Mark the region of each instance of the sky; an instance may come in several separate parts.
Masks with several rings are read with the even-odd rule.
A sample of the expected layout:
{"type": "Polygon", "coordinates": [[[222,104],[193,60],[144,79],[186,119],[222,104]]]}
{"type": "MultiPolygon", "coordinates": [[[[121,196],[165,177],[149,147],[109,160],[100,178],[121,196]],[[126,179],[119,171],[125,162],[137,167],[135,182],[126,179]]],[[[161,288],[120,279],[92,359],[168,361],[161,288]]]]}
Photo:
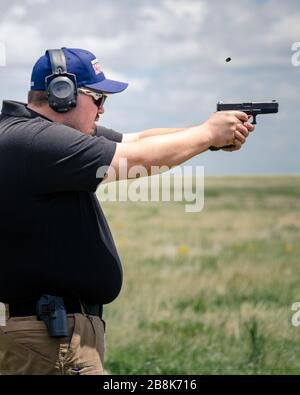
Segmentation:
{"type": "Polygon", "coordinates": [[[109,97],[105,105],[105,113],[99,123],[123,133],[135,132],[158,127],[186,127],[203,123],[216,109],[217,101],[245,102],[279,100],[279,113],[259,116],[257,128],[240,151],[232,153],[210,151],[195,157],[185,164],[204,166],[206,175],[249,174],[300,174],[300,132],[299,128],[300,80],[300,67],[292,66],[292,55],[300,60],[300,43],[298,51],[292,51],[292,45],[300,40],[300,0],[209,0],[107,0],[65,1],[29,0],[16,1],[0,0],[0,56],[5,49],[6,65],[0,67],[0,98],[25,101],[30,87],[30,74],[35,61],[49,48],[69,47],[84,48],[93,52],[99,60],[106,77],[128,82],[129,88],[122,93],[109,97]],[[227,57],[232,57],[231,62],[224,62],[227,57]]]}

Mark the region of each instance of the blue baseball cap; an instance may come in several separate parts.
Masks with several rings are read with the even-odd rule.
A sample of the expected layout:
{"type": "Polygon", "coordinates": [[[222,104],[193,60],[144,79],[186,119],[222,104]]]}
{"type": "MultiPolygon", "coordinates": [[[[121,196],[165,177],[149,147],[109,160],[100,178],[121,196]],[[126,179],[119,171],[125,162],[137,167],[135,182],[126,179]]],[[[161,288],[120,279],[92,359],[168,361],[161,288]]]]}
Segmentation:
{"type": "MultiPolygon", "coordinates": [[[[128,84],[123,82],[107,79],[102,70],[99,61],[93,53],[83,49],[69,48],[65,47],[61,48],[65,55],[67,68],[68,73],[76,74],[77,87],[85,87],[94,90],[112,94],[121,92],[127,88],[128,84]]],[[[47,53],[38,59],[33,68],[31,78],[31,90],[35,91],[37,90],[42,91],[46,90],[45,78],[53,73],[48,53],[47,53]]]]}

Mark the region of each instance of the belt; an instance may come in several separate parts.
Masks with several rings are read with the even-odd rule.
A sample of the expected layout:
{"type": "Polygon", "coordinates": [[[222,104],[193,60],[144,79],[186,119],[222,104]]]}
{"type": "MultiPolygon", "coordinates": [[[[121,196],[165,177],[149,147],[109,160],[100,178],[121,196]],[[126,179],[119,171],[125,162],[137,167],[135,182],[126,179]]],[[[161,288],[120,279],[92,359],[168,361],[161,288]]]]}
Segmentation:
{"type": "MultiPolygon", "coordinates": [[[[66,297],[63,298],[67,314],[79,313],[98,316],[102,319],[103,306],[100,304],[88,304],[77,299],[66,297]]],[[[37,315],[37,305],[38,299],[31,299],[26,301],[10,303],[9,306],[9,313],[10,317],[19,317],[37,315]]]]}

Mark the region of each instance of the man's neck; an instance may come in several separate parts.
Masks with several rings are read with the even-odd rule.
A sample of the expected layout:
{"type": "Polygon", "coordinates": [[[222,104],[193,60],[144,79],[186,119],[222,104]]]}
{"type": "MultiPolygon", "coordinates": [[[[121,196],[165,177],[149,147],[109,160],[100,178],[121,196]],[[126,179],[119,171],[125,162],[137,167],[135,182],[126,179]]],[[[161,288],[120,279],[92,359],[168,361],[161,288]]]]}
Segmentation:
{"type": "Polygon", "coordinates": [[[63,119],[61,115],[62,114],[57,113],[50,108],[50,107],[46,105],[42,106],[36,106],[32,104],[28,103],[30,104],[27,104],[27,108],[32,111],[39,114],[52,121],[60,123],[63,123],[63,119]]]}

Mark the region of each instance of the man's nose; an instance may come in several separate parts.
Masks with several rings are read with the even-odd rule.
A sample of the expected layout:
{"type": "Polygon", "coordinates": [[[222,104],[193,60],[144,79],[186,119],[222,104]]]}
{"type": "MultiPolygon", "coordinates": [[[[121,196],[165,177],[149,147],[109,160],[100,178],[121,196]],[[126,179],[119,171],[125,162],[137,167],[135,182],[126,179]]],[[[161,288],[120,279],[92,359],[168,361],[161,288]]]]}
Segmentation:
{"type": "Polygon", "coordinates": [[[103,114],[105,111],[103,106],[98,109],[98,114],[103,114]]]}

